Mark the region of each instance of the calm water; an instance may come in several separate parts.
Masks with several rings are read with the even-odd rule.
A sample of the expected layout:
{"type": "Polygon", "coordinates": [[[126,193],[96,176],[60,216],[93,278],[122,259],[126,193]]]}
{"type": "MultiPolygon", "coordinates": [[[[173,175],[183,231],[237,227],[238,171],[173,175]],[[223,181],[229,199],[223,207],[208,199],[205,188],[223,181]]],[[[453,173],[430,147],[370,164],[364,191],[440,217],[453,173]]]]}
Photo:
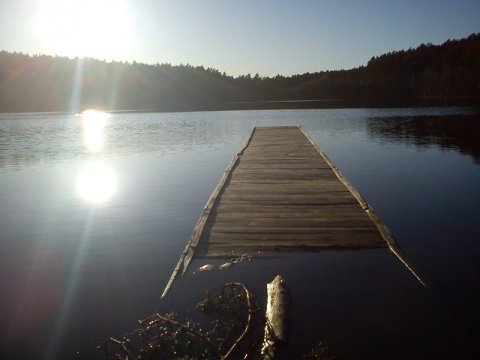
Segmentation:
{"type": "Polygon", "coordinates": [[[480,334],[479,290],[480,260],[480,119],[474,108],[422,108],[418,109],[360,109],[118,114],[92,119],[70,115],[42,114],[0,115],[0,358],[66,358],[77,349],[90,349],[92,340],[133,330],[139,320],[157,311],[192,309],[207,289],[229,281],[243,281],[264,301],[265,284],[281,273],[294,293],[294,319],[290,355],[293,359],[322,339],[334,354],[346,354],[348,358],[475,358],[480,334]],[[254,259],[223,272],[191,274],[202,263],[198,260],[165,301],[158,300],[208,198],[237,150],[243,145],[253,126],[298,125],[303,127],[380,215],[416,267],[436,288],[427,292],[387,249],[310,254],[286,254],[270,260],[254,259]]]}

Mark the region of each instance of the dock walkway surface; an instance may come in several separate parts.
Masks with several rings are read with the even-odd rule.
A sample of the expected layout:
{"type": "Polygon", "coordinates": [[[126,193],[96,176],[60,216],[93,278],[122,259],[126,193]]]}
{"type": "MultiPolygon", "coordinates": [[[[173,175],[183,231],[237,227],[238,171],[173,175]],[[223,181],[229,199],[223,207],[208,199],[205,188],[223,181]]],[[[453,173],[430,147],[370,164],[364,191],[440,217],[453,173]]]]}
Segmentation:
{"type": "Polygon", "coordinates": [[[192,258],[213,257],[230,257],[243,254],[250,254],[263,256],[273,251],[317,251],[331,249],[359,249],[388,247],[421,282],[387,228],[358,192],[343,176],[323,152],[300,127],[255,127],[244,146],[234,158],[208,201],[201,216],[162,296],[166,294],[178,274],[185,272],[192,258]]]}

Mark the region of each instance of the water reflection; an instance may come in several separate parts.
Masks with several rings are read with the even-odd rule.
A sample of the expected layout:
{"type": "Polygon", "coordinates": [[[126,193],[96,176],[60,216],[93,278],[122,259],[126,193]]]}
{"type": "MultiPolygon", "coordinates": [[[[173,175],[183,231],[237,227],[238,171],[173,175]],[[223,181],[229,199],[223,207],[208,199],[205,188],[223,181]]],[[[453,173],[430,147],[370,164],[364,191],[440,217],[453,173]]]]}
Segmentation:
{"type": "MultiPolygon", "coordinates": [[[[105,201],[111,197],[115,191],[116,187],[116,177],[114,173],[107,165],[102,162],[96,161],[89,164],[81,173],[76,182],[76,191],[85,200],[95,203],[100,203],[105,201]]],[[[104,141],[104,131],[107,119],[111,116],[109,113],[93,110],[86,110],[81,114],[82,118],[82,134],[83,144],[86,150],[93,153],[96,153],[102,150],[104,141]]]]}
{"type": "Polygon", "coordinates": [[[77,116],[63,114],[0,114],[0,169],[21,169],[25,166],[47,163],[69,162],[96,154],[103,158],[117,156],[176,154],[194,149],[201,151],[206,148],[213,149],[229,147],[236,151],[254,126],[290,125],[299,124],[311,134],[332,135],[341,136],[355,134],[363,135],[367,127],[367,136],[373,138],[390,139],[396,142],[418,144],[439,144],[479,158],[480,150],[475,137],[479,130],[479,115],[472,109],[452,108],[426,109],[351,109],[288,111],[246,111],[179,113],[140,113],[110,114],[98,111],[87,111],[77,116]]]}
{"type": "Polygon", "coordinates": [[[107,118],[110,117],[110,114],[104,112],[92,110],[87,110],[82,113],[82,128],[83,142],[86,149],[91,152],[97,152],[101,150],[103,146],[104,138],[104,127],[105,127],[107,118]]]}
{"type": "Polygon", "coordinates": [[[403,144],[416,146],[418,148],[426,148],[432,146],[438,146],[442,149],[456,150],[464,154],[471,155],[476,164],[480,164],[480,143],[477,138],[480,131],[480,115],[473,115],[424,116],[412,116],[402,117],[398,116],[386,117],[371,117],[367,119],[367,133],[371,138],[385,141],[389,143],[396,142],[403,144]]]}
{"type": "MultiPolygon", "coordinates": [[[[466,358],[474,356],[450,356],[466,343],[474,349],[479,319],[477,290],[474,285],[479,277],[479,167],[471,164],[471,153],[478,157],[478,127],[457,119],[473,119],[465,116],[453,116],[454,109],[341,109],[333,110],[136,114],[114,114],[105,121],[101,150],[93,152],[84,146],[83,117],[63,114],[0,114],[0,290],[0,359],[36,358],[50,344],[62,354],[81,349],[93,339],[129,331],[136,322],[154,312],[160,295],[209,197],[235,153],[244,143],[253,126],[291,125],[300,124],[327,153],[385,221],[414,263],[438,287],[435,293],[426,293],[386,249],[344,253],[330,252],[289,256],[272,267],[272,262],[252,261],[245,267],[232,267],[228,280],[251,284],[256,294],[265,294],[264,284],[279,273],[287,274],[297,300],[294,335],[308,350],[320,336],[339,353],[349,352],[339,346],[345,344],[363,355],[351,358],[403,358],[433,358],[437,355],[466,358]],[[89,192],[81,188],[89,189],[113,206],[86,205],[89,192]],[[470,154],[467,158],[455,150],[442,155],[441,146],[470,154]],[[445,111],[455,123],[437,121],[445,111]],[[417,155],[415,146],[432,148],[417,155]],[[439,301],[432,305],[430,295],[439,296],[439,301]],[[427,128],[436,123],[442,130],[427,128]],[[414,123],[417,115],[423,124],[414,123]],[[7,349],[11,356],[2,356],[7,349]]],[[[195,282],[194,287],[203,291],[222,282],[218,279],[225,273],[217,272],[195,282]]],[[[173,311],[188,309],[183,306],[189,298],[178,296],[173,311]]]]}
{"type": "Polygon", "coordinates": [[[79,195],[86,200],[96,203],[100,203],[105,201],[113,195],[116,189],[116,178],[115,174],[109,166],[101,162],[92,162],[82,172],[78,178],[76,184],[76,190],[79,195]]]}

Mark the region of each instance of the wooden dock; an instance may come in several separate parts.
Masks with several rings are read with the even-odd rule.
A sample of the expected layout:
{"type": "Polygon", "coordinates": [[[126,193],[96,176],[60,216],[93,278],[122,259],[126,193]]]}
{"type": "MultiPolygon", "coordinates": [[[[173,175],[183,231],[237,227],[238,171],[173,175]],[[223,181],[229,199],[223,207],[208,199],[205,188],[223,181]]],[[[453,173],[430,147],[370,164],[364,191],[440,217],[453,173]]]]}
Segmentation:
{"type": "Polygon", "coordinates": [[[234,158],[207,203],[202,214],[162,296],[165,296],[178,274],[183,274],[194,257],[230,257],[243,254],[265,255],[273,251],[317,251],[329,249],[358,249],[388,247],[425,286],[425,284],[412,267],[386,227],[357,191],[343,176],[323,152],[300,127],[259,127],[254,129],[244,146],[234,158]]]}

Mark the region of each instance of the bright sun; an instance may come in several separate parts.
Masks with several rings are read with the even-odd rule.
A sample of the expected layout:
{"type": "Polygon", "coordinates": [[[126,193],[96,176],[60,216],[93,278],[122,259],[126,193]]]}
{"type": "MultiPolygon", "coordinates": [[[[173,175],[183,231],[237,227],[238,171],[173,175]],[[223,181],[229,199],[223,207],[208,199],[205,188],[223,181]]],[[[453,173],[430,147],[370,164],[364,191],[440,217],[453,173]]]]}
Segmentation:
{"type": "Polygon", "coordinates": [[[125,0],[41,0],[39,3],[37,23],[37,32],[43,42],[48,45],[49,50],[60,55],[86,57],[92,57],[109,60],[127,55],[130,34],[129,27],[129,18],[125,0]]]}

